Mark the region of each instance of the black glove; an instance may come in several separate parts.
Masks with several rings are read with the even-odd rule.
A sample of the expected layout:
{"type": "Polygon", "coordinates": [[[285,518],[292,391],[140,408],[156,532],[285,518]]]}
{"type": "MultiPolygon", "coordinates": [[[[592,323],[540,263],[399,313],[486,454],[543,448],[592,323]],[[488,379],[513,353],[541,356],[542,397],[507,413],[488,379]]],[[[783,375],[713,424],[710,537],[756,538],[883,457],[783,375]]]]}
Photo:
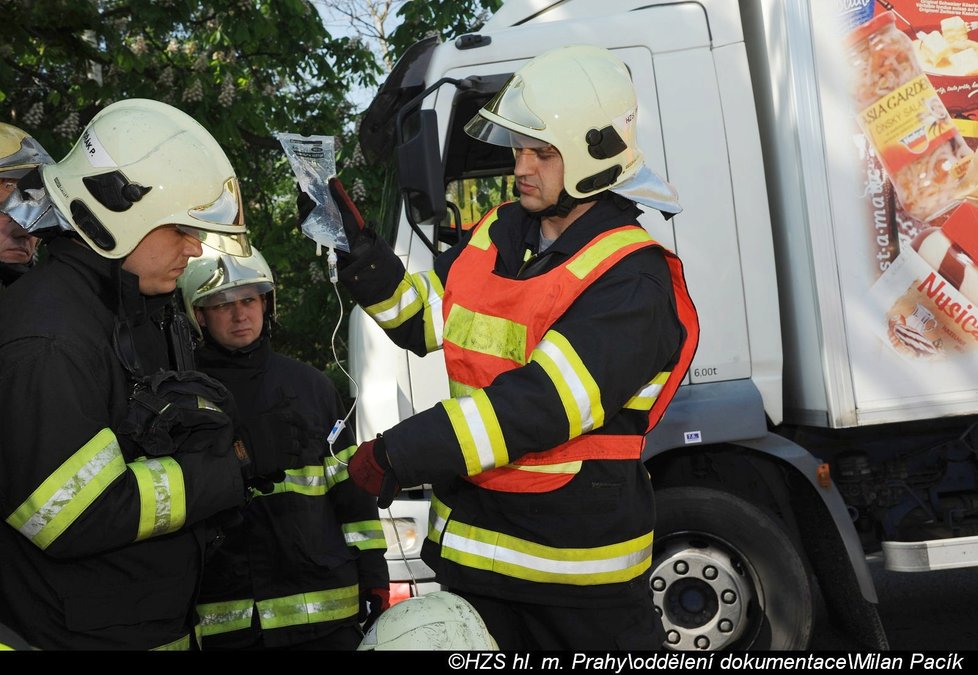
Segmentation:
{"type": "Polygon", "coordinates": [[[233,398],[221,383],[199,372],[193,371],[158,371],[138,386],[131,398],[127,416],[118,429],[119,438],[135,444],[138,454],[160,456],[191,452],[208,452],[220,456],[229,452],[234,441],[233,416],[233,398]]]}

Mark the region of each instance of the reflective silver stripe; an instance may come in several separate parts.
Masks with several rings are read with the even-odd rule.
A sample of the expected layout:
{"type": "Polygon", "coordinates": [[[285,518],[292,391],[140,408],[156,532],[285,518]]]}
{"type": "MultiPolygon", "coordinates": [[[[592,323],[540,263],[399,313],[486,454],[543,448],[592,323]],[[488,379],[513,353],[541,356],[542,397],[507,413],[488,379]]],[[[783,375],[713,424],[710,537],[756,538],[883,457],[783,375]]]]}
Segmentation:
{"type": "Polygon", "coordinates": [[[399,326],[416,313],[423,303],[417,289],[413,285],[409,276],[405,273],[405,278],[401,280],[392,297],[386,300],[364,308],[364,309],[382,328],[389,329],[399,326]]]}
{"type": "Polygon", "coordinates": [[[595,382],[572,346],[563,335],[551,329],[536,347],[531,355],[531,361],[537,362],[547,372],[557,389],[568,416],[571,439],[604,424],[604,412],[600,399],[600,392],[595,382]]]}
{"type": "Polygon", "coordinates": [[[557,548],[451,520],[441,538],[442,557],[464,566],[537,582],[577,585],[593,585],[626,581],[638,576],[651,565],[653,532],[623,542],[591,548],[557,548]]]}
{"type": "Polygon", "coordinates": [[[424,288],[426,297],[425,317],[426,323],[426,347],[429,352],[436,350],[442,346],[444,330],[444,318],[442,308],[442,298],[444,291],[439,278],[433,270],[413,275],[417,284],[424,288]]]}
{"type": "Polygon", "coordinates": [[[262,628],[269,629],[295,625],[333,621],[356,616],[359,610],[359,596],[358,585],[353,586],[297,594],[285,597],[260,601],[256,603],[262,628]]]}
{"type": "Polygon", "coordinates": [[[200,627],[203,636],[220,634],[248,628],[251,624],[254,606],[254,601],[249,599],[227,601],[202,604],[197,606],[197,611],[200,616],[200,627]]]}
{"type": "Polygon", "coordinates": [[[386,549],[387,545],[381,522],[377,520],[368,520],[343,523],[341,527],[347,545],[363,550],[378,549],[376,548],[386,549]]]}
{"type": "Polygon", "coordinates": [[[178,462],[171,457],[137,459],[128,465],[136,480],[140,501],[140,516],[136,541],[172,532],[181,528],[186,521],[186,493],[183,472],[178,462]]]}
{"type": "Polygon", "coordinates": [[[125,472],[125,463],[117,440],[113,432],[107,428],[102,430],[70,457],[35,490],[5,521],[19,531],[41,549],[45,549],[77,519],[102,493],[110,483],[125,472]]]}
{"type": "Polygon", "coordinates": [[[467,423],[483,470],[495,466],[491,443],[489,434],[476,403],[472,397],[459,398],[459,404],[467,423]]]}

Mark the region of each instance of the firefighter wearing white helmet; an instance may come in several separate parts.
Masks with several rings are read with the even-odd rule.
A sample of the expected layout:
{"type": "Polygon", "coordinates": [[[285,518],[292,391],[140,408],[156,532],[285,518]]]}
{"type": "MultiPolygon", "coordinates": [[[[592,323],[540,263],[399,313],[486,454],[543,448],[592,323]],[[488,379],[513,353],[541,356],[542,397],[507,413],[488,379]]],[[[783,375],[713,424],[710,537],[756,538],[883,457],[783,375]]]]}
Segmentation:
{"type": "Polygon", "coordinates": [[[42,164],[51,164],[53,160],[34,138],[22,130],[10,124],[0,123],[0,289],[11,284],[34,265],[38,239],[22,226],[17,191],[17,181],[31,170],[42,164]]]}
{"type": "Polygon", "coordinates": [[[55,206],[72,221],[75,231],[101,256],[115,259],[129,255],[146,235],[161,226],[174,226],[211,247],[237,255],[248,255],[248,248],[240,190],[234,170],[219,144],[201,125],[180,110],[161,102],[144,99],[131,99],[115,103],[100,111],[91,121],[65,159],[42,171],[43,182],[55,206]]]}
{"type": "Polygon", "coordinates": [[[237,257],[212,251],[192,261],[178,282],[185,308],[202,339],[196,353],[198,368],[224,384],[234,396],[239,417],[236,429],[250,455],[256,476],[250,483],[254,491],[266,493],[246,506],[243,525],[228,531],[221,546],[206,563],[197,609],[203,621],[203,649],[303,648],[353,650],[361,640],[359,621],[389,605],[386,545],[375,501],[348,481],[345,465],[356,446],[351,431],[344,428],[331,446],[325,442],[335,422],[347,417],[340,396],[331,380],[316,368],[272,351],[269,325],[274,315],[275,284],[271,270],[260,252],[253,248],[250,257],[237,257]]]}
{"type": "Polygon", "coordinates": [[[474,606],[501,649],[654,649],[661,646],[662,629],[651,599],[649,580],[655,514],[651,484],[642,457],[645,434],[657,423],[688,369],[697,342],[698,324],[677,256],[656,243],[640,223],[637,193],[667,215],[679,211],[673,190],[647,170],[636,140],[636,99],[626,67],[610,51],[579,45],[547,52],[523,66],[466,127],[477,138],[514,147],[517,201],[492,208],[461,243],[436,258],[433,271],[410,274],[380,238],[357,229],[362,220],[337,184],[334,188],[352,251],[339,275],[355,299],[398,345],[421,354],[443,347],[452,397],[408,418],[358,448],[348,469],[352,480],[386,504],[400,486],[433,484],[433,518],[421,555],[442,585],[474,606]]]}
{"type": "Polygon", "coordinates": [[[553,212],[565,214],[580,200],[592,199],[605,190],[610,190],[671,216],[681,211],[675,189],[647,166],[637,143],[637,103],[634,88],[625,64],[606,49],[580,45],[561,48],[535,59],[514,74],[495,97],[464,127],[467,134],[481,141],[515,149],[552,147],[560,153],[564,168],[563,193],[557,203],[547,207],[553,212]]]}
{"type": "Polygon", "coordinates": [[[437,651],[455,650],[478,651],[497,651],[498,646],[473,606],[459,596],[445,591],[436,591],[422,596],[409,598],[400,602],[384,613],[367,631],[357,651],[399,651],[414,650],[437,651]]]}
{"type": "Polygon", "coordinates": [[[0,296],[0,371],[5,391],[20,393],[5,397],[0,416],[4,436],[0,448],[0,509],[8,516],[0,526],[0,621],[40,649],[189,649],[198,631],[194,609],[206,551],[215,541],[224,517],[245,503],[248,463],[235,452],[230,395],[221,384],[193,370],[190,326],[172,304],[176,280],[190,259],[203,253],[202,241],[226,244],[243,253],[247,247],[235,176],[222,150],[203,127],[184,113],[156,101],[132,100],[113,104],[97,114],[66,159],[20,178],[18,192],[42,192],[41,181],[70,225],[46,242],[49,256],[0,296]]]}

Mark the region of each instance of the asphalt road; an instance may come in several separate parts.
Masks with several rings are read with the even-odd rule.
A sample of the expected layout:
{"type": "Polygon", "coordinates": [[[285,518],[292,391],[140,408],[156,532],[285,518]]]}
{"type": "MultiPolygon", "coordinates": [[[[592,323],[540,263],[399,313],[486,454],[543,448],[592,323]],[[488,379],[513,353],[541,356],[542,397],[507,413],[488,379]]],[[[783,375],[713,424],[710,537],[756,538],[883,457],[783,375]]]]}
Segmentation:
{"type": "MultiPolygon", "coordinates": [[[[898,573],[885,570],[881,558],[873,556],[868,559],[880,601],[879,612],[892,651],[978,651],[978,568],[947,570],[925,573],[898,573]]],[[[823,615],[817,620],[813,645],[814,650],[849,650],[846,639],[828,623],[827,618],[823,615]]]]}

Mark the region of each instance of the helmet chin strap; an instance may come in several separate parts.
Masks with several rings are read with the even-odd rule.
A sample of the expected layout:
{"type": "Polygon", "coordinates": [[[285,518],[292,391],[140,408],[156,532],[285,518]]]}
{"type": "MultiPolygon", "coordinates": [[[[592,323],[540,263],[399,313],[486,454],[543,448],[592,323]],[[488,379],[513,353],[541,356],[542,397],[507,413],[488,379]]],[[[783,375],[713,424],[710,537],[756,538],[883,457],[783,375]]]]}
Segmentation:
{"type": "Polygon", "coordinates": [[[562,189],[556,203],[537,211],[527,211],[535,216],[540,218],[555,217],[566,217],[577,205],[598,200],[603,196],[603,190],[583,198],[575,198],[569,195],[566,191],[562,189]]]}

